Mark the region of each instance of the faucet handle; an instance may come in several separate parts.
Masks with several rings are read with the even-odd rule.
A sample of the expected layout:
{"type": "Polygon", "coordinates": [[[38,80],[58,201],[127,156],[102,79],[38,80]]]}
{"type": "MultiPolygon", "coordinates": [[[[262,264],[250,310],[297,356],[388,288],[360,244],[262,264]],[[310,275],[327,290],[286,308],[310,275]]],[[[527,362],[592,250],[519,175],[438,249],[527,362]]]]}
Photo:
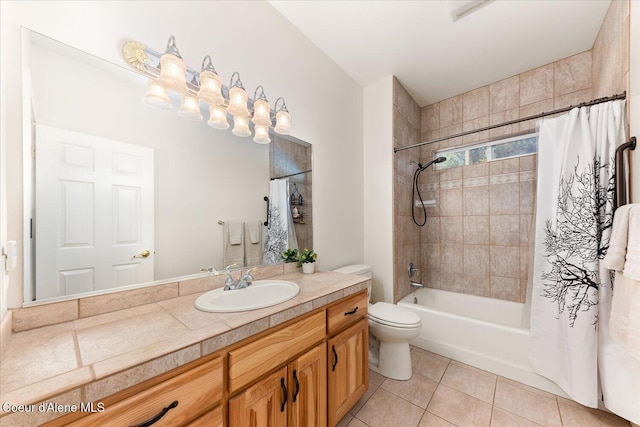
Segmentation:
{"type": "Polygon", "coordinates": [[[228,272],[230,268],[237,266],[237,263],[234,263],[225,267],[225,270],[228,272]]]}
{"type": "Polygon", "coordinates": [[[204,272],[209,272],[210,274],[217,275],[219,274],[215,267],[211,266],[210,267],[204,268],[200,268],[199,271],[204,272]]]}

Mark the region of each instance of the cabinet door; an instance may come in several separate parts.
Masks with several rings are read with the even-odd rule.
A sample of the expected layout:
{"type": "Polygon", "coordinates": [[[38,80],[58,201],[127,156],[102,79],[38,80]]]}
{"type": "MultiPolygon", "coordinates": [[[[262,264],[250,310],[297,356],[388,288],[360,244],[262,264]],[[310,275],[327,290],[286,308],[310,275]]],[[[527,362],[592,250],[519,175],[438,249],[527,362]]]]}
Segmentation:
{"type": "Polygon", "coordinates": [[[368,386],[368,324],[366,318],[344,331],[329,339],[327,351],[328,355],[328,425],[333,427],[364,394],[368,386]]]}
{"type": "Polygon", "coordinates": [[[287,368],[283,367],[257,383],[250,387],[242,393],[229,401],[229,426],[240,427],[285,427],[287,424],[287,412],[289,404],[288,400],[287,379],[287,368]]]}
{"type": "Polygon", "coordinates": [[[289,427],[326,427],[327,408],[326,373],[327,366],[326,361],[326,342],[307,352],[289,365],[289,387],[291,399],[289,427]]]}

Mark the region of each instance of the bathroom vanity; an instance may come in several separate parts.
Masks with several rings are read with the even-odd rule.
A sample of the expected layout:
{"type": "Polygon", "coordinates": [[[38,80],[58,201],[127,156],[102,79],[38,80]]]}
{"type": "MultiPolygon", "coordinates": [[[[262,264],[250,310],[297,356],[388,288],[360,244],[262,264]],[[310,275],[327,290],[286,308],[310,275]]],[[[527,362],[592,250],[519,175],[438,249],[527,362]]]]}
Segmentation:
{"type": "MultiPolygon", "coordinates": [[[[156,303],[186,325],[197,341],[187,346],[193,352],[190,361],[150,376],[148,372],[170,355],[184,350],[185,336],[177,340],[184,347],[149,355],[147,360],[136,360],[129,352],[79,367],[93,372],[92,376],[78,386],[47,390],[43,396],[35,392],[38,384],[30,384],[2,395],[2,400],[27,404],[52,403],[62,393],[76,397],[62,401],[79,408],[66,408],[68,413],[48,421],[47,426],[152,425],[180,426],[255,426],[264,425],[287,426],[334,426],[365,393],[368,383],[367,278],[330,272],[305,275],[298,272],[277,277],[295,282],[300,286],[300,294],[286,303],[254,311],[229,314],[194,311],[193,302],[201,292],[156,303]],[[143,378],[148,377],[131,386],[131,378],[143,378]],[[102,396],[98,389],[116,391],[102,396]]],[[[81,319],[74,322],[81,361],[91,359],[82,338],[81,319]]],[[[3,413],[0,423],[34,419],[44,414],[3,413]]],[[[94,316],[93,323],[104,325],[118,312],[94,316]]],[[[139,327],[141,320],[131,315],[120,327],[139,327]]],[[[153,307],[138,306],[127,310],[152,311],[153,307]]],[[[19,352],[10,345],[6,352],[11,357],[19,352]]],[[[63,375],[78,375],[77,369],[63,375]]],[[[53,379],[43,379],[40,384],[45,385],[53,379]]],[[[162,339],[155,346],[166,346],[162,339]]],[[[9,359],[17,367],[19,362],[9,359]]]]}

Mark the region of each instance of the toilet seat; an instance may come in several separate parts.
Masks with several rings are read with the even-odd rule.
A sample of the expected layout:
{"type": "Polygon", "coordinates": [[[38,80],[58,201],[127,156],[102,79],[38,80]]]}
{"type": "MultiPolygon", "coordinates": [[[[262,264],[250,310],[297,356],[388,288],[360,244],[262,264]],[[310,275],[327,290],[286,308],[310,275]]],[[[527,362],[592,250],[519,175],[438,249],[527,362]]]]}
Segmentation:
{"type": "Polygon", "coordinates": [[[417,314],[405,308],[397,306],[397,305],[384,302],[379,302],[372,305],[368,308],[368,313],[369,319],[377,323],[397,328],[415,328],[421,326],[421,319],[417,314]]]}

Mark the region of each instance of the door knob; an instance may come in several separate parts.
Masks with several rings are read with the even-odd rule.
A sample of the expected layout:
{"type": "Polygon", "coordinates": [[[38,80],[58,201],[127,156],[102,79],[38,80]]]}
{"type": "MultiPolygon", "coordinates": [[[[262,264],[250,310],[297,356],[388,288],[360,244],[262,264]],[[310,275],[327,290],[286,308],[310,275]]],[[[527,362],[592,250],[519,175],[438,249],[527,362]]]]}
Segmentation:
{"type": "Polygon", "coordinates": [[[133,259],[134,258],[145,258],[149,257],[151,253],[150,252],[149,250],[143,250],[140,254],[134,255],[133,259]]]}

